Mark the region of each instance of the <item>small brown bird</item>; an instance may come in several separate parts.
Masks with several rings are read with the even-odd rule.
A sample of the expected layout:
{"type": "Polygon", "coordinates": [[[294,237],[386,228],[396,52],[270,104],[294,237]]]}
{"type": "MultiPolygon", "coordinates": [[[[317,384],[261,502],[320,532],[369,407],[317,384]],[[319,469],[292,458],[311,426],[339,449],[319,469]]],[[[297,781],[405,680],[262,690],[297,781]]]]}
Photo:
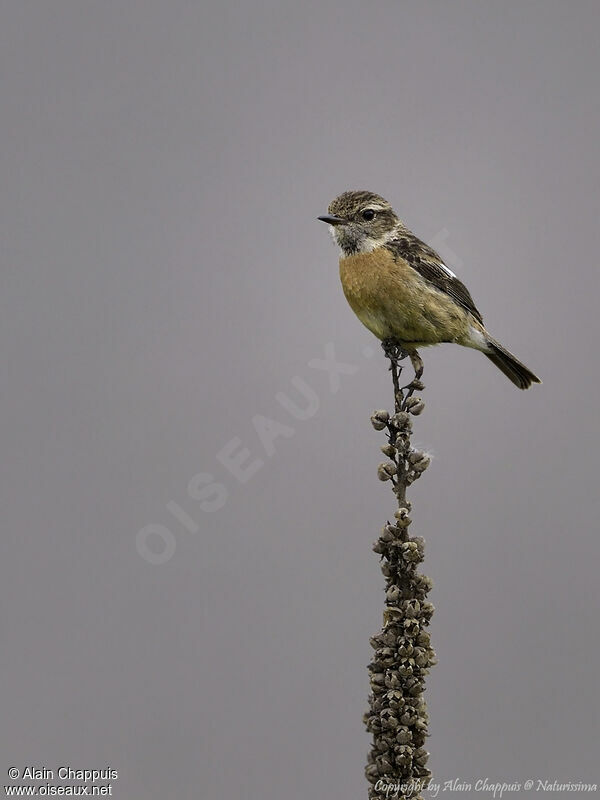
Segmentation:
{"type": "Polygon", "coordinates": [[[371,191],[346,191],[329,204],[328,215],[317,218],[329,224],[334,238],[340,249],[340,276],[345,296],[358,318],[381,342],[394,341],[407,353],[414,353],[418,348],[445,342],[452,342],[482,351],[518,388],[527,389],[534,383],[541,383],[540,379],[489,334],[467,288],[445,264],[437,253],[405,227],[386,200],[371,191]]]}

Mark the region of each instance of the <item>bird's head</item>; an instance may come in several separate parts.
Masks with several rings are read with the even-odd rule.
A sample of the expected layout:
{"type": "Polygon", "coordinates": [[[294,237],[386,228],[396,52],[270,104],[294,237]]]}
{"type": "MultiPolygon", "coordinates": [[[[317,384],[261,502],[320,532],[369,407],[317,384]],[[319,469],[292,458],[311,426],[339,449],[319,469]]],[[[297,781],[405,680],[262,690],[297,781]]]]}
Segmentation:
{"type": "Polygon", "coordinates": [[[330,203],[327,215],[318,217],[318,219],[330,225],[333,237],[345,256],[370,252],[386,243],[393,235],[399,221],[389,203],[382,197],[370,191],[360,190],[356,191],[346,191],[330,203]]]}

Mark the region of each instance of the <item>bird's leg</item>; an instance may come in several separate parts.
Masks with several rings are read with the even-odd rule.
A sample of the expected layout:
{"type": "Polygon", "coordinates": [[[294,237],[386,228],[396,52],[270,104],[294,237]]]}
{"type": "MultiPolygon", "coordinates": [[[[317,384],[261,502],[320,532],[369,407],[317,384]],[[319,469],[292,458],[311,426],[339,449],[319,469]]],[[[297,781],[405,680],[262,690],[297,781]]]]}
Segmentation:
{"type": "Polygon", "coordinates": [[[411,354],[404,350],[399,342],[392,338],[383,339],[381,343],[385,356],[390,360],[390,369],[392,373],[395,401],[395,412],[401,411],[402,403],[404,398],[399,385],[399,377],[402,371],[402,367],[399,362],[403,360],[411,354]]]}
{"type": "Polygon", "coordinates": [[[422,376],[424,368],[424,364],[418,352],[416,350],[409,354],[412,366],[415,372],[415,379],[419,381],[422,376]]]}
{"type": "Polygon", "coordinates": [[[417,350],[415,350],[409,353],[410,360],[415,373],[413,380],[401,389],[402,393],[407,392],[403,399],[405,400],[412,396],[415,390],[421,390],[425,387],[421,380],[424,369],[424,364],[417,350]]]}

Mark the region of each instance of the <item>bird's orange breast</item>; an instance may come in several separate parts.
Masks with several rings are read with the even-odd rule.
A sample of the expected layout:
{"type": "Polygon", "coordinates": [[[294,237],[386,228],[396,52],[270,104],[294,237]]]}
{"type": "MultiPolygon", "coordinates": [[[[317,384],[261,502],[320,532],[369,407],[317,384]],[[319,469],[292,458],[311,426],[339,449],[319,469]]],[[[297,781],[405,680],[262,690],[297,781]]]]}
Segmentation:
{"type": "Polygon", "coordinates": [[[442,341],[458,340],[466,328],[468,315],[453,302],[450,298],[427,281],[402,258],[395,259],[385,246],[372,251],[341,258],[339,263],[340,275],[344,293],[352,309],[364,325],[379,339],[392,337],[406,343],[431,344],[442,341]]]}
{"type": "Polygon", "coordinates": [[[415,281],[414,276],[405,273],[410,267],[405,264],[405,270],[395,262],[391,253],[386,248],[379,248],[371,253],[353,255],[339,259],[340,276],[344,293],[350,305],[363,324],[376,336],[381,339],[394,335],[394,322],[402,313],[402,309],[408,305],[415,289],[410,287],[415,281]]]}

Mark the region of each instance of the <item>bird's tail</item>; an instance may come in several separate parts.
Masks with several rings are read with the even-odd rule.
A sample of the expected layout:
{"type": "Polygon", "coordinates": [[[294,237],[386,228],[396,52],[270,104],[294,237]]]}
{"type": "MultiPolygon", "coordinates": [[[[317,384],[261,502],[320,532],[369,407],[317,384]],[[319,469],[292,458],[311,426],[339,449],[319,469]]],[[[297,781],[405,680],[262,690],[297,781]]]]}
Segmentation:
{"type": "Polygon", "coordinates": [[[513,355],[495,340],[487,334],[486,341],[489,347],[489,351],[484,351],[486,356],[520,389],[528,389],[534,383],[543,383],[538,377],[513,355]]]}

